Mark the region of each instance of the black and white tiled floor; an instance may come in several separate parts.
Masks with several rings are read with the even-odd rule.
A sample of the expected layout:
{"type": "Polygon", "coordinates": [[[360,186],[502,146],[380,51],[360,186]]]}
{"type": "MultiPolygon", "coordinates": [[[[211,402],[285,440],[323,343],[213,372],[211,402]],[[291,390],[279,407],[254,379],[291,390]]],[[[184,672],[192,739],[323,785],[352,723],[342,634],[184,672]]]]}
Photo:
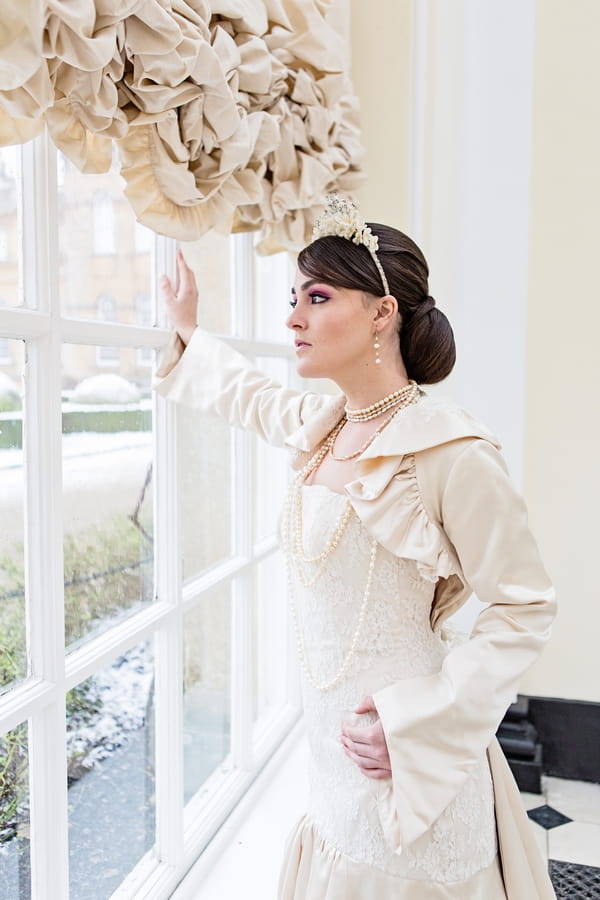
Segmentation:
{"type": "Polygon", "coordinates": [[[542,776],[542,795],[520,793],[529,815],[535,835],[544,856],[549,862],[550,871],[558,900],[600,900],[600,785],[589,783],[542,776]]]}

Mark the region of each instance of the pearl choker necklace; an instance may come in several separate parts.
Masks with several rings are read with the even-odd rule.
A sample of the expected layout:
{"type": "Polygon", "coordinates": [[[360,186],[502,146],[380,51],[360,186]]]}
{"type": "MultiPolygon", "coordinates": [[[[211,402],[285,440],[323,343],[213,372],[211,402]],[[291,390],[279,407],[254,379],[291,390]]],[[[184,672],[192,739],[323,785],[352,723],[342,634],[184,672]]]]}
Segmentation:
{"type": "Polygon", "coordinates": [[[386,412],[396,405],[402,402],[404,406],[414,402],[418,394],[419,390],[417,383],[413,380],[409,380],[408,384],[373,404],[367,407],[360,409],[351,409],[346,406],[345,411],[347,420],[351,422],[363,422],[368,421],[386,412]]]}

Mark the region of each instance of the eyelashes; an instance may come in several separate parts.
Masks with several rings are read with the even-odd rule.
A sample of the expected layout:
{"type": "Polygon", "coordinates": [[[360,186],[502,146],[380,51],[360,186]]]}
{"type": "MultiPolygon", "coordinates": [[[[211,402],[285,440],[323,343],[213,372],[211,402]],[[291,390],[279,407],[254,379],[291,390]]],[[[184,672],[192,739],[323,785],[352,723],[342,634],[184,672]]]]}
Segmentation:
{"type": "MultiPolygon", "coordinates": [[[[317,305],[327,302],[330,298],[329,295],[323,293],[318,291],[308,293],[312,304],[317,305]]],[[[297,304],[297,299],[295,294],[293,294],[289,304],[292,308],[295,308],[297,304]]]]}

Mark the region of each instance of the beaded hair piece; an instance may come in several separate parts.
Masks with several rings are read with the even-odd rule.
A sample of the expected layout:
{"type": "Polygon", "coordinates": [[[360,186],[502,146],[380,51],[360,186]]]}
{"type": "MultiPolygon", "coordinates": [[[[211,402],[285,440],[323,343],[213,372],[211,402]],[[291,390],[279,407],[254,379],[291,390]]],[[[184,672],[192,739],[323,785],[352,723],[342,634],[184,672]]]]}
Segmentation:
{"type": "Polygon", "coordinates": [[[338,236],[350,240],[356,244],[362,244],[369,252],[378,270],[384,290],[384,296],[390,293],[386,276],[382,266],[377,256],[378,244],[378,237],[372,233],[368,225],[362,220],[357,207],[351,200],[343,198],[336,194],[329,194],[326,198],[326,205],[324,210],[317,220],[313,229],[312,236],[313,241],[326,236],[338,236]]]}

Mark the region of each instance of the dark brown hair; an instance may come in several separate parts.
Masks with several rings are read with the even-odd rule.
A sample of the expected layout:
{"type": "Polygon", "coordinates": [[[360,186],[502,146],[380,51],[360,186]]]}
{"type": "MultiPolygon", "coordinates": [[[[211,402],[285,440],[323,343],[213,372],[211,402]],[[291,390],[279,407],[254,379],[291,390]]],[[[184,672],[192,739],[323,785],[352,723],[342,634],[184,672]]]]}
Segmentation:
{"type": "MultiPolygon", "coordinates": [[[[390,292],[397,300],[401,321],[399,335],[401,355],[409,377],[420,383],[429,384],[439,382],[451,372],[456,358],[454,337],[449,321],[437,307],[428,290],[428,265],[419,247],[406,235],[394,228],[376,223],[368,223],[373,234],[377,235],[379,243],[377,255],[386,275],[390,292]]],[[[336,236],[326,236],[316,240],[301,251],[298,258],[298,267],[303,274],[323,281],[333,286],[364,291],[379,297],[383,295],[383,288],[379,272],[367,248],[348,239],[336,236]]]]}

